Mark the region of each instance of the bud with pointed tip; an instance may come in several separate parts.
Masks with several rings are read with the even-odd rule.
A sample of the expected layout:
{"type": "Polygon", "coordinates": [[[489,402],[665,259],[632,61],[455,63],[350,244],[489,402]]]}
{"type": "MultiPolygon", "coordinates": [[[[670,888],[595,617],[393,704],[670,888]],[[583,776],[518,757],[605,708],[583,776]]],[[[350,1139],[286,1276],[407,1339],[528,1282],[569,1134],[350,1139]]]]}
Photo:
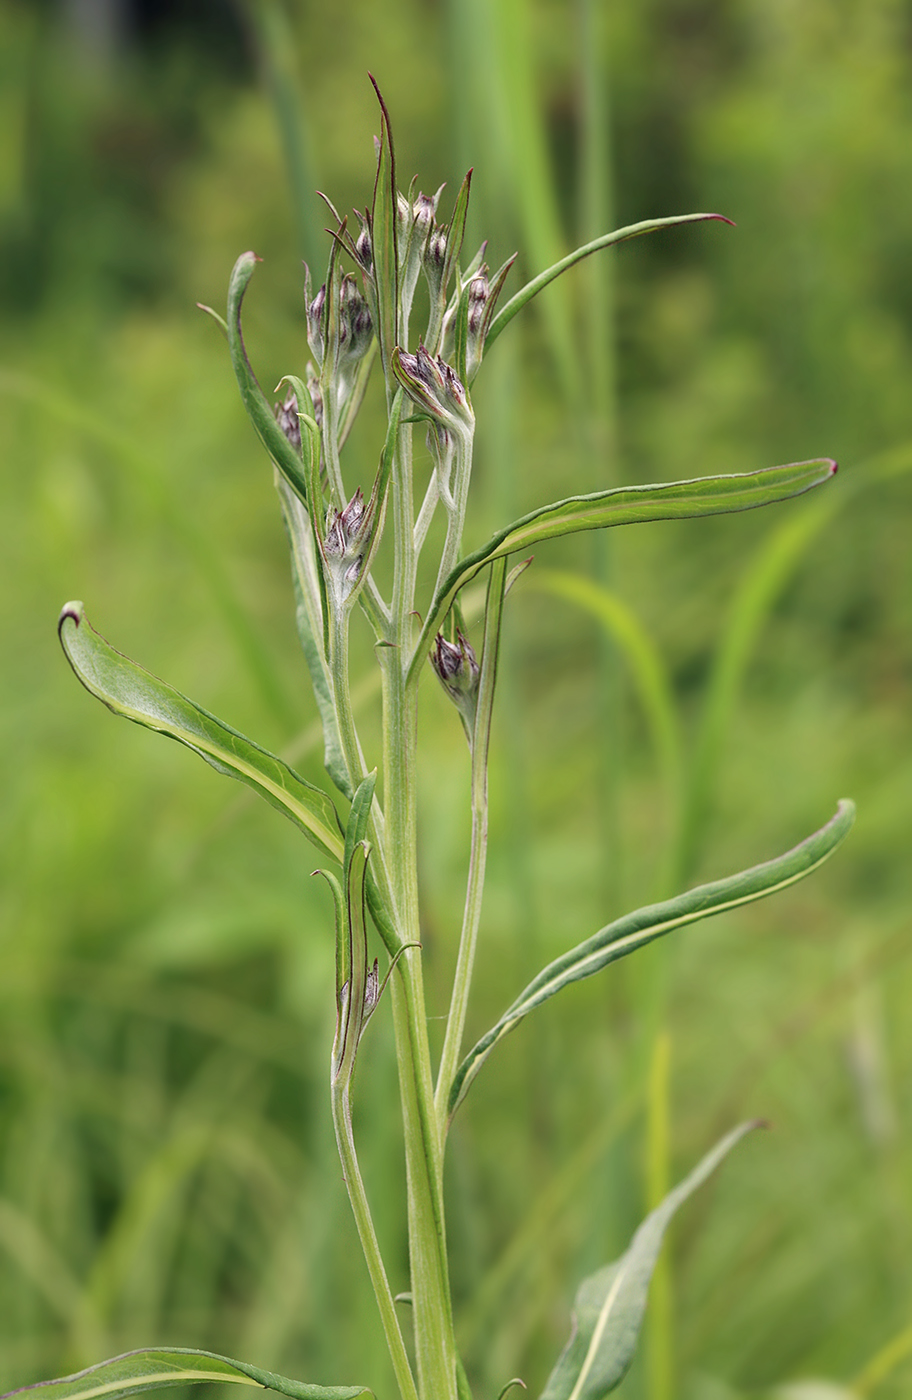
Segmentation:
{"type": "Polygon", "coordinates": [[[441,634],[437,635],[434,649],[430,655],[431,664],[441,683],[459,711],[467,736],[471,744],[474,727],[480,672],[480,668],[473,648],[461,630],[456,628],[456,642],[450,642],[441,634]]]}
{"type": "Polygon", "coordinates": [[[298,416],[298,406],[296,397],[293,389],[289,388],[283,402],[274,404],[274,413],[279,426],[287,439],[296,450],[300,452],[302,446],[300,422],[298,416]]]}
{"type": "Polygon", "coordinates": [[[335,602],[340,605],[345,603],[360,579],[373,525],[374,511],[371,504],[366,506],[362,492],[359,488],[342,511],[330,510],[322,551],[335,602]]]}
{"type": "Polygon", "coordinates": [[[474,413],[466,390],[454,369],[439,356],[432,356],[423,345],[419,345],[417,353],[413,355],[398,347],[394,350],[392,361],[393,372],[413,401],[436,422],[447,429],[464,435],[474,430],[474,413]]]}
{"type": "Polygon", "coordinates": [[[310,300],[310,277],[308,268],[306,272],[305,288],[307,331],[308,343],[318,365],[322,365],[325,350],[324,339],[324,323],[326,292],[325,282],[319,289],[316,295],[310,300]]]}

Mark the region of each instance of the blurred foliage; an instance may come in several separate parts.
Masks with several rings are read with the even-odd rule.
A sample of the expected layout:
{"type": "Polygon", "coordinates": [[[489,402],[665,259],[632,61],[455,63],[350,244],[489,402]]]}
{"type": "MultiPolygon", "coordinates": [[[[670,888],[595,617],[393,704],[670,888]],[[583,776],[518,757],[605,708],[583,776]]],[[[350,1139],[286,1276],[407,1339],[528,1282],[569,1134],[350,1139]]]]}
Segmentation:
{"type": "MultiPolygon", "coordinates": [[[[265,385],[306,359],[299,260],[325,222],[318,203],[289,197],[288,152],[343,210],[369,198],[376,113],[366,70],[378,76],[393,117],[402,175],[454,191],[467,163],[476,165],[472,236],[490,235],[493,264],[518,247],[523,273],[590,233],[590,224],[714,208],[738,221],[650,238],[569,277],[493,352],[477,389],[480,449],[472,538],[573,484],[686,477],[830,454],[842,463],[826,512],[789,548],[775,534],[816,506],[619,532],[604,551],[580,542],[543,547],[539,564],[594,573],[631,608],[668,669],[691,772],[723,636],[744,656],[713,738],[717,754],[687,862],[689,878],[713,877],[779,851],[824,821],[842,793],[858,799],[858,829],[834,865],[786,897],[696,930],[573,992],[499,1049],[454,1129],[449,1182],[458,1324],[477,1393],[491,1396],[514,1373],[540,1383],[561,1343],[577,1278],[620,1251],[644,1208],[644,1105],[652,1034],[671,1036],[671,1173],[678,1176],[736,1118],[759,1112],[777,1131],[749,1143],[674,1231],[669,1299],[679,1400],[724,1400],[802,1375],[850,1381],[907,1325],[912,1304],[912,1020],[909,830],[912,823],[912,484],[912,12],[906,0],[639,0],[467,0],[265,6],[136,7],[102,44],[78,26],[90,6],[0,2],[0,325],[3,801],[0,810],[0,1381],[18,1385],[145,1342],[206,1346],[316,1380],[392,1385],[335,1158],[325,1087],[333,1016],[329,902],[295,833],[172,747],[115,722],[75,686],[53,636],[59,605],[81,594],[103,634],[208,707],[319,776],[314,710],[294,636],[287,558],[267,467],[242,416],[222,339],[192,303],[221,305],[233,257],[250,246],[265,258],[248,300],[249,346],[265,385]],[[768,581],[752,616],[737,599],[750,570],[768,581]]],[[[678,818],[621,657],[601,644],[589,613],[519,584],[508,612],[510,675],[495,724],[491,874],[471,1031],[484,1029],[545,959],[658,890],[680,837],[678,818]]],[[[426,683],[423,856],[431,1011],[443,1012],[465,872],[467,766],[458,721],[426,683]]],[[[395,1289],[407,1286],[391,1029],[377,1016],[356,1091],[356,1127],[395,1289]]],[[[352,485],[373,472],[378,418],[369,404],[348,449],[352,485]]],[[[902,1357],[871,1394],[907,1395],[912,1371],[902,1357]]],[[[621,1393],[655,1396],[653,1373],[638,1364],[621,1393]]]]}

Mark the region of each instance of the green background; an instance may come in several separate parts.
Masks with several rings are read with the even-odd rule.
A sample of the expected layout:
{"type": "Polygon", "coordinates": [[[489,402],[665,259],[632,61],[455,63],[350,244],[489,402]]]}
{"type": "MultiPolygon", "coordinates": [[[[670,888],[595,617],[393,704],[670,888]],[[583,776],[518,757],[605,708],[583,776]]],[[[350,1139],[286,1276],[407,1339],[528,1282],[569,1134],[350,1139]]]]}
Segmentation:
{"type": "MultiPolygon", "coordinates": [[[[539,1390],[564,1339],[577,1280],[621,1251],[661,1181],[678,1179],[734,1121],[760,1114],[775,1131],[751,1138],[675,1225],[644,1354],[619,1393],[654,1400],[730,1400],[803,1375],[863,1381],[877,1398],[909,1393],[912,1338],[891,1367],[868,1365],[912,1323],[912,1063],[910,883],[912,635],[912,8],[903,0],[395,0],[236,6],[217,0],[92,29],[89,5],[0,2],[0,567],[2,578],[0,878],[0,1383],[18,1386],[141,1344],[198,1345],[318,1382],[393,1386],[334,1151],[326,1087],[334,1015],[330,901],[295,830],[174,746],[113,719],[75,684],[54,638],[59,606],[75,595],[111,642],[318,781],[320,744],[294,628],[288,562],[268,465],[242,413],[223,339],[193,302],[222,307],[232,261],[248,247],[263,257],[245,306],[248,346],[264,387],[306,364],[300,257],[325,265],[323,188],[343,211],[370,201],[378,115],[368,69],[389,103],[403,186],[414,171],[446,212],[467,166],[475,166],[469,244],[488,236],[491,266],[520,250],[507,293],[573,246],[614,225],[701,208],[736,220],[656,234],[581,266],[543,294],[493,348],[476,387],[478,461],[466,544],[543,501],[606,484],[682,478],[833,455],[841,472],[816,498],[742,516],[631,529],[548,544],[510,598],[494,737],[490,876],[469,1034],[480,1035],[543,963],[629,907],[786,850],[854,796],[859,823],[833,864],[782,898],[690,930],[564,995],[498,1049],[456,1120],[448,1178],[457,1327],[476,1394],[493,1398],[514,1374],[539,1390]],[[591,579],[624,603],[671,685],[682,771],[656,745],[628,651],[546,579],[555,569],[591,579]]],[[[445,1012],[465,880],[468,767],[459,719],[428,675],[422,686],[421,854],[431,1014],[445,1012]]],[[[394,1290],[407,1288],[398,1111],[389,1016],[372,1022],[356,1087],[356,1132],[394,1290]]],[[[384,429],[372,395],[343,462],[350,487],[371,484],[384,429]]]]}

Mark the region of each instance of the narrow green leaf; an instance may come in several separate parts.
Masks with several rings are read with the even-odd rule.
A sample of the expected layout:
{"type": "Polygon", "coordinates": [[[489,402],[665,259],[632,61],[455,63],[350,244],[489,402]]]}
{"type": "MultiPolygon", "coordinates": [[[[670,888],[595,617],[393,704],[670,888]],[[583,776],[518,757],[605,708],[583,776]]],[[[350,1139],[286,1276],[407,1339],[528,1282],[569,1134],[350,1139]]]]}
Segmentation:
{"type": "Polygon", "coordinates": [[[308,1384],[206,1351],[180,1347],[164,1349],[157,1348],[129,1352],[60,1379],[43,1382],[8,1393],[2,1400],[14,1395],[36,1394],[42,1400],[90,1400],[102,1396],[125,1396],[160,1387],[199,1382],[235,1383],[269,1389],[297,1400],[354,1400],[358,1396],[371,1393],[365,1386],[327,1387],[308,1384]]]}
{"type": "Polygon", "coordinates": [[[366,840],[370,811],[377,779],[377,770],[373,769],[363,780],[354,794],[346,830],[343,864],[344,876],[347,880],[355,847],[366,840]]]}
{"type": "Polygon", "coordinates": [[[534,546],[552,538],[584,530],[653,521],[682,519],[741,511],[778,502],[801,494],[830,479],[838,469],[833,459],[818,459],[743,474],[719,476],[664,484],[618,487],[545,505],[500,530],[486,544],[459,562],[439,587],[411,663],[410,680],[427,654],[433,638],[459,590],[490,561],[534,546]]]}
{"type": "Polygon", "coordinates": [[[485,345],[486,350],[518,312],[540,291],[564,272],[585,258],[598,251],[624,241],[667,227],[702,221],[719,221],[731,225],[733,221],[717,213],[694,213],[686,215],[643,221],[602,236],[580,247],[539,274],[522,288],[504,306],[494,319],[487,334],[485,345]]]}
{"type": "Polygon", "coordinates": [[[463,1061],[453,1081],[448,1109],[452,1116],[491,1050],[533,1010],[573,982],[589,977],[628,954],[675,929],[773,894],[807,876],[828,858],[847,835],[854,821],[855,807],[849,800],[840,801],[835,815],[824,827],[779,857],[723,879],[697,887],[670,900],[645,907],[619,918],[547,966],[529,985],[463,1061]]]}
{"type": "Polygon", "coordinates": [[[583,1282],[575,1298],[572,1334],[546,1384],[540,1400],[600,1400],[618,1386],[632,1360],[645,1311],[649,1285],[667,1227],[677,1210],[704,1182],[743,1136],[763,1124],[756,1120],[744,1123],[727,1135],[641,1224],[624,1255],[583,1282]]]}
{"type": "Polygon", "coordinates": [[[254,743],[115,650],[89,625],[81,602],[70,602],[63,607],[58,626],[61,643],[73,670],[84,686],[113,712],[174,739],[196,752],[218,771],[246,783],[289,818],[310,838],[320,851],[338,861],[343,857],[341,829],[335,808],[326,794],[306,781],[273,754],[254,743]]]}
{"type": "Polygon", "coordinates": [[[245,292],[259,260],[251,250],[240,256],[234,266],[229,283],[227,329],[233,366],[244,405],[255,431],[278,469],[302,500],[307,500],[307,482],[302,459],[280,428],[255,376],[246,353],[241,326],[241,308],[245,292]]]}
{"type": "Polygon", "coordinates": [[[381,108],[381,135],[371,217],[372,260],[378,311],[376,330],[384,373],[391,383],[391,355],[398,338],[397,316],[398,304],[397,195],[394,151],[389,116],[383,97],[373,77],[369,74],[381,108]]]}
{"type": "Polygon", "coordinates": [[[277,477],[277,485],[291,550],[297,631],[307,666],[323,729],[324,745],[324,768],[346,798],[352,798],[352,787],[343,751],[332,694],[331,678],[324,651],[317,639],[323,635],[326,612],[324,578],[312,540],[312,528],[307,509],[282,477],[277,477]]]}

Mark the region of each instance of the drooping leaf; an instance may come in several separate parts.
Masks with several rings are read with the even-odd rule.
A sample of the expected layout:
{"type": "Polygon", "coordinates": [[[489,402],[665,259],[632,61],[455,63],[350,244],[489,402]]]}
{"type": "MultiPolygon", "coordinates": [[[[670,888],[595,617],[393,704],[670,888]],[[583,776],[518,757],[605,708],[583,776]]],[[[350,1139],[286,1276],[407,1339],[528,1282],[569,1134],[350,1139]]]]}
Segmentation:
{"type": "Polygon", "coordinates": [[[719,476],[665,484],[622,487],[567,499],[541,507],[497,532],[487,543],[461,560],[439,586],[412,661],[410,679],[429,652],[431,641],[460,589],[491,560],[532,547],[551,538],[585,530],[652,521],[681,519],[736,512],[782,501],[801,494],[830,479],[838,469],[833,459],[818,459],[743,474],[719,476]]]}
{"type": "Polygon", "coordinates": [[[703,221],[718,221],[731,225],[733,221],[716,213],[695,213],[639,222],[599,237],[580,247],[539,274],[518,291],[494,318],[488,331],[485,344],[486,351],[513,318],[537,293],[567,270],[585,258],[598,251],[624,241],[667,227],[703,221]]]}
{"type": "Polygon", "coordinates": [[[10,1392],[2,1400],[18,1395],[35,1395],[36,1400],[91,1400],[103,1396],[122,1397],[161,1387],[200,1382],[232,1383],[269,1389],[296,1400],[355,1400],[359,1396],[372,1393],[364,1386],[328,1387],[308,1384],[209,1352],[187,1348],[155,1348],[128,1352],[69,1376],[36,1384],[10,1392]]]}
{"type": "Polygon", "coordinates": [[[324,854],[341,861],[344,850],[339,819],[330,798],[295,772],[279,758],[265,750],[115,650],[89,625],[81,602],[70,602],[62,609],[58,629],[64,652],[81,683],[113,712],[188,746],[216,769],[251,786],[272,805],[289,817],[324,854]]]}
{"type": "Polygon", "coordinates": [[[645,907],[616,920],[548,965],[528,986],[463,1061],[455,1077],[450,1094],[449,1111],[452,1116],[493,1047],[536,1008],[573,982],[589,977],[628,954],[675,929],[767,896],[804,878],[828,858],[847,835],[855,819],[854,803],[844,800],[839,803],[835,815],[824,827],[779,857],[723,879],[697,887],[672,899],[645,907]]]}
{"type": "Polygon", "coordinates": [[[229,281],[227,327],[232,362],[244,406],[257,434],[276,466],[302,501],[307,499],[307,481],[302,458],[289,441],[277,422],[256,378],[247,355],[241,327],[241,308],[245,292],[255,269],[258,259],[251,250],[237,258],[229,281]]]}
{"type": "Polygon", "coordinates": [[[619,1384],[632,1361],[645,1312],[649,1285],[667,1227],[677,1210],[703,1183],[744,1135],[762,1125],[756,1120],[742,1124],[726,1136],[641,1224],[624,1255],[583,1282],[575,1298],[572,1334],[546,1384],[540,1400],[601,1400],[619,1384]]]}

